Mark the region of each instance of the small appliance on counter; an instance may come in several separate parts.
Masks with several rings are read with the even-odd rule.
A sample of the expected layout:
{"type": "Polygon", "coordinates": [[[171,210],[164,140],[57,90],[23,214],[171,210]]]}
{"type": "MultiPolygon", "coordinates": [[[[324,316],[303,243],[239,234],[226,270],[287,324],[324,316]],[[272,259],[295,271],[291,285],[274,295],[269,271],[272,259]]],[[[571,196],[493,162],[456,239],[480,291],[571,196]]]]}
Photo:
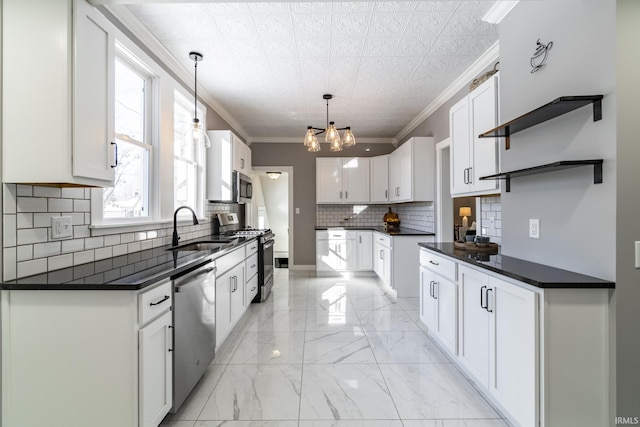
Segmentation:
{"type": "Polygon", "coordinates": [[[398,232],[400,229],[400,221],[397,214],[392,211],[390,206],[389,211],[385,214],[383,218],[384,224],[384,230],[390,232],[398,232]]]}

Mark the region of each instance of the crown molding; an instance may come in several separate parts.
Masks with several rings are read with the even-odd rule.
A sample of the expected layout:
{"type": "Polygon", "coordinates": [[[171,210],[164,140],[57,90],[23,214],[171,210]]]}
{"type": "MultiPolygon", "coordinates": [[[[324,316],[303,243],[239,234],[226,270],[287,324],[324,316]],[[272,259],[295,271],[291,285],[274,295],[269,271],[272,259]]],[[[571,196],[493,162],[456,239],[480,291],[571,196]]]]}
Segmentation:
{"type": "MultiPolygon", "coordinates": [[[[302,143],[304,138],[304,134],[300,137],[254,137],[250,138],[247,144],[260,143],[302,143]]],[[[392,144],[397,145],[397,140],[394,138],[376,138],[358,137],[356,140],[358,144],[392,144]]]]}
{"type": "Polygon", "coordinates": [[[400,141],[404,138],[420,124],[425,120],[459,91],[470,83],[475,77],[489,66],[494,64],[499,59],[499,42],[497,41],[480,57],[437,97],[417,116],[404,128],[396,135],[395,139],[400,141]]]}
{"type": "MultiPolygon", "coordinates": [[[[141,42],[148,49],[158,58],[161,67],[165,67],[184,83],[187,88],[191,88],[187,82],[193,79],[193,76],[158,40],[123,4],[104,4],[103,7],[141,42]]],[[[245,140],[249,139],[246,131],[224,107],[204,88],[198,83],[198,95],[203,100],[245,140]]]]}

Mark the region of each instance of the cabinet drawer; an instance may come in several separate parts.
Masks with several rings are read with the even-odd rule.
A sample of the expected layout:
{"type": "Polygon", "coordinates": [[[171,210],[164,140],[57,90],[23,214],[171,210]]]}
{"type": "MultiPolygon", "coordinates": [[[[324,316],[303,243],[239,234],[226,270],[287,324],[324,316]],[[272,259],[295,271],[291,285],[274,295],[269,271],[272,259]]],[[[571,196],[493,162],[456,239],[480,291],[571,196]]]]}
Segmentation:
{"type": "Polygon", "coordinates": [[[421,265],[438,274],[452,281],[456,281],[456,263],[453,261],[444,257],[439,256],[428,250],[422,249],[420,251],[420,265],[421,265]]]}
{"type": "Polygon", "coordinates": [[[138,304],[139,320],[141,325],[145,324],[160,315],[171,307],[172,303],[171,281],[168,278],[159,285],[138,295],[138,304]]]}
{"type": "Polygon", "coordinates": [[[258,270],[258,255],[259,254],[255,253],[245,260],[245,264],[246,280],[248,283],[252,277],[257,274],[258,270]]]}
{"type": "Polygon", "coordinates": [[[258,292],[258,277],[259,276],[255,275],[247,282],[246,286],[247,298],[246,305],[248,305],[254,299],[258,292]]]}
{"type": "Polygon", "coordinates": [[[391,246],[391,238],[390,236],[379,233],[374,233],[374,236],[375,242],[379,243],[385,246],[390,248],[391,246]]]}
{"type": "Polygon", "coordinates": [[[244,247],[234,250],[234,251],[216,259],[217,275],[220,276],[238,264],[244,261],[245,257],[245,251],[244,247]]]}
{"type": "Polygon", "coordinates": [[[254,253],[258,252],[258,243],[259,243],[257,239],[255,239],[249,243],[245,246],[245,257],[247,257],[247,258],[254,253]]]}

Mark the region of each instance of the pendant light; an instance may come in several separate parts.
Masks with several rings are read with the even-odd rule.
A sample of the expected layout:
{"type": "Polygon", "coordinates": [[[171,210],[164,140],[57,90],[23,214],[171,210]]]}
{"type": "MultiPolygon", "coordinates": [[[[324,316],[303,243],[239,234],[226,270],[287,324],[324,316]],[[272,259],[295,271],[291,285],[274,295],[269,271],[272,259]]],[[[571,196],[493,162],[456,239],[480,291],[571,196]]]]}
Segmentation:
{"type": "Polygon", "coordinates": [[[189,58],[194,61],[194,117],[192,123],[192,135],[193,139],[196,143],[200,141],[201,133],[201,129],[200,122],[197,116],[198,109],[197,106],[197,70],[198,62],[203,60],[203,55],[198,52],[193,51],[189,53],[189,58]]]}
{"type": "Polygon", "coordinates": [[[326,100],[326,109],[327,125],[324,129],[311,126],[307,126],[307,132],[304,139],[304,145],[308,147],[308,151],[312,152],[316,152],[320,151],[320,145],[316,136],[325,133],[325,142],[330,143],[330,150],[335,152],[343,150],[343,146],[352,146],[356,144],[356,141],[350,127],[340,128],[336,128],[334,121],[329,122],[329,100],[333,98],[331,94],[324,94],[322,98],[326,100]],[[342,139],[339,133],[342,129],[346,131],[342,139]]]}

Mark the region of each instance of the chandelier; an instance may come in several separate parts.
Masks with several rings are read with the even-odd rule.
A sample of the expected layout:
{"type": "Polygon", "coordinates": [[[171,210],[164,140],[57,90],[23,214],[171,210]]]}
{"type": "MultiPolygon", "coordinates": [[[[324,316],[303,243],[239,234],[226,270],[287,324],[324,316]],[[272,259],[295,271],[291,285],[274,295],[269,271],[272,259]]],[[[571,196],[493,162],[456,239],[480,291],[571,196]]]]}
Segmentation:
{"type": "Polygon", "coordinates": [[[308,151],[313,152],[318,152],[321,148],[318,140],[316,136],[326,132],[325,141],[326,142],[330,143],[330,151],[341,151],[343,147],[348,147],[356,144],[355,138],[350,127],[336,128],[334,122],[329,120],[329,100],[333,98],[331,94],[324,94],[322,98],[326,100],[327,118],[327,124],[326,128],[320,128],[309,126],[304,140],[304,145],[308,147],[308,151]],[[345,130],[344,136],[341,138],[339,131],[345,130]]]}

